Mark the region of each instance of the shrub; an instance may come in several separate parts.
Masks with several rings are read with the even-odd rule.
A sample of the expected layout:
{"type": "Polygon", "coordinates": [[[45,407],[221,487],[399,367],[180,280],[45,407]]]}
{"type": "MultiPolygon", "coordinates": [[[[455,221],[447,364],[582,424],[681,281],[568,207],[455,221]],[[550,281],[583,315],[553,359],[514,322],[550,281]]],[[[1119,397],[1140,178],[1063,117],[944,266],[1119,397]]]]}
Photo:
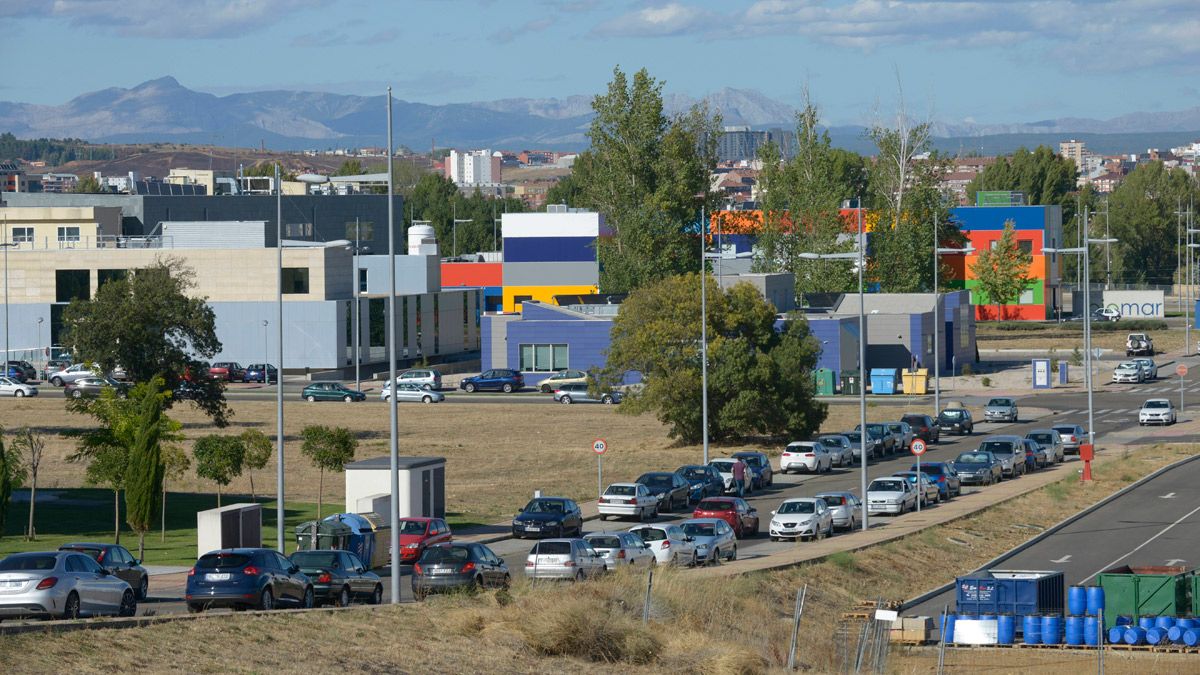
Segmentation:
{"type": "Polygon", "coordinates": [[[1071,365],[1076,366],[1083,366],[1083,356],[1078,345],[1074,346],[1071,354],[1070,361],[1071,365]]]}
{"type": "Polygon", "coordinates": [[[658,637],[631,616],[613,604],[593,595],[574,595],[568,598],[556,597],[553,604],[548,603],[528,608],[528,620],[519,626],[527,646],[539,654],[550,656],[568,656],[600,662],[616,662],[649,663],[655,659],[662,646],[658,637]]]}
{"type": "Polygon", "coordinates": [[[853,571],[857,569],[855,557],[851,552],[842,551],[830,555],[827,559],[827,561],[845,571],[853,571]]]}
{"type": "Polygon", "coordinates": [[[960,371],[963,376],[970,376],[974,374],[974,369],[972,363],[964,363],[961,368],[960,371]]]}
{"type": "Polygon", "coordinates": [[[990,387],[991,385],[991,380],[989,377],[985,376],[981,379],[981,382],[982,386],[986,387],[990,387]]]}

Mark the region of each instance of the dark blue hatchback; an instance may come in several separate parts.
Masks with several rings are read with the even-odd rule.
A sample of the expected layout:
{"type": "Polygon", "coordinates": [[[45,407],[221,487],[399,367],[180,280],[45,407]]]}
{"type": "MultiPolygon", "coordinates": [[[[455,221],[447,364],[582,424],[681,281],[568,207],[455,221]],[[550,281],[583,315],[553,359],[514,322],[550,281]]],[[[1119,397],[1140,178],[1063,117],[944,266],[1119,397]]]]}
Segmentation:
{"type": "Polygon", "coordinates": [[[315,602],[313,583],[293,562],[271,549],[249,548],[237,548],[214,551],[201,556],[188,574],[185,597],[189,612],[199,612],[209,608],[228,607],[237,610],[252,608],[267,610],[282,606],[312,608],[315,602]]]}

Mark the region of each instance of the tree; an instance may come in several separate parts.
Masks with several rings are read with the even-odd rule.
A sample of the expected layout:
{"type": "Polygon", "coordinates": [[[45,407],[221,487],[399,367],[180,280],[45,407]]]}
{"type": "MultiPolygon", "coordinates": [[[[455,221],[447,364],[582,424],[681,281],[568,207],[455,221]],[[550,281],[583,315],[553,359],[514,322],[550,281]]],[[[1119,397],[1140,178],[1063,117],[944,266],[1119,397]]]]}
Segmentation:
{"type": "Polygon", "coordinates": [[[301,451],[319,470],[318,514],[316,518],[321,519],[323,492],[323,475],[326,470],[342,472],[346,464],[353,460],[358,444],[357,439],[351,431],[342,427],[328,427],[321,425],[311,425],[304,428],[301,433],[303,441],[301,451]]]}
{"type": "MultiPolygon", "coordinates": [[[[214,312],[204,299],[189,295],[195,287],[194,272],[177,260],[162,257],[148,267],[131,271],[128,277],[102,283],[92,300],[74,300],[63,313],[63,345],[79,360],[96,363],[105,372],[121,364],[133,381],[142,382],[161,376],[168,391],[173,391],[187,372],[202,372],[204,361],[212,359],[222,348],[216,335],[214,312]]],[[[212,378],[198,378],[192,383],[200,389],[194,401],[219,427],[225,426],[231,413],[225,401],[223,383],[212,378]]]]}
{"type": "MultiPolygon", "coordinates": [[[[1161,161],[1138,165],[1111,194],[1108,201],[1111,236],[1119,240],[1112,248],[1113,268],[1119,271],[1117,278],[1122,281],[1161,284],[1172,284],[1176,269],[1179,217],[1175,214],[1181,205],[1185,209],[1197,195],[1196,185],[1183,169],[1169,169],[1161,161]]],[[[1103,215],[1092,219],[1090,237],[1103,237],[1103,215]]],[[[1094,275],[1103,268],[1094,261],[1091,266],[1094,275]]]]}
{"type": "Polygon", "coordinates": [[[1034,279],[1027,273],[1032,262],[1031,254],[1021,250],[1015,236],[1014,223],[1007,220],[1001,237],[994,247],[980,252],[971,269],[978,281],[978,289],[990,304],[997,304],[999,319],[1004,317],[1004,305],[1014,303],[1034,279]]]}
{"type": "Polygon", "coordinates": [[[1024,193],[1029,205],[1059,205],[1064,207],[1064,220],[1069,219],[1066,212],[1073,204],[1072,194],[1076,189],[1077,170],[1073,161],[1059,155],[1048,146],[1038,146],[1032,152],[1023,147],[1018,148],[1010,157],[999,157],[971,180],[966,189],[970,202],[974,203],[977,191],[1018,191],[1024,193]]]}
{"type": "Polygon", "coordinates": [[[245,452],[243,464],[248,474],[250,482],[252,501],[256,501],[253,475],[253,471],[263,469],[269,460],[274,449],[271,440],[263,433],[255,429],[247,429],[239,436],[245,448],[245,452]]]}
{"type": "MultiPolygon", "coordinates": [[[[274,177],[275,173],[275,162],[269,161],[264,161],[242,169],[242,175],[246,177],[274,177]]],[[[281,166],[280,169],[280,175],[281,181],[296,181],[296,174],[287,170],[281,166]]]]}
{"type": "Polygon", "coordinates": [[[553,185],[548,190],[546,196],[546,204],[565,204],[570,207],[576,207],[581,201],[583,195],[581,187],[573,174],[569,174],[561,178],[553,185]]]}
{"type": "Polygon", "coordinates": [[[120,496],[125,484],[126,474],[128,466],[128,453],[127,448],[115,445],[106,445],[95,448],[88,461],[85,473],[85,480],[89,485],[105,486],[113,491],[114,501],[114,542],[120,544],[121,503],[120,496]]]}
{"type": "Polygon", "coordinates": [[[338,169],[333,172],[332,176],[354,176],[364,174],[365,170],[360,160],[356,159],[346,159],[338,169]]]}
{"type": "Polygon", "coordinates": [[[14,447],[6,449],[3,436],[3,428],[0,428],[0,537],[2,537],[6,526],[8,511],[13,490],[20,487],[24,479],[25,473],[21,461],[20,455],[14,447]]]}
{"type": "Polygon", "coordinates": [[[144,559],[144,542],[146,533],[152,525],[154,511],[158,509],[163,483],[163,467],[161,449],[162,418],[165,399],[159,395],[163,383],[161,378],[156,377],[135,390],[139,397],[133,402],[137,409],[137,417],[130,449],[126,480],[127,506],[126,522],[138,535],[139,559],[144,559]]]}
{"type": "Polygon", "coordinates": [[[196,474],[200,477],[214,481],[217,485],[217,506],[221,506],[222,488],[242,473],[246,447],[239,436],[221,435],[207,435],[196,440],[193,446],[193,454],[196,464],[196,474]]]}
{"type": "Polygon", "coordinates": [[[161,541],[165,542],[166,522],[166,514],[167,486],[168,482],[181,480],[192,463],[182,448],[176,445],[162,445],[163,478],[162,486],[161,521],[162,530],[161,541]]]}
{"type": "Polygon", "coordinates": [[[74,189],[75,193],[84,193],[91,194],[100,193],[102,190],[99,180],[92,175],[86,175],[79,178],[74,189]]]}
{"type": "Polygon", "coordinates": [[[35,518],[36,494],[37,490],[38,476],[44,452],[45,441],[41,434],[26,427],[18,431],[11,444],[12,448],[20,455],[25,457],[24,463],[30,482],[30,495],[28,519],[28,524],[26,532],[26,539],[32,541],[36,539],[35,518]]]}

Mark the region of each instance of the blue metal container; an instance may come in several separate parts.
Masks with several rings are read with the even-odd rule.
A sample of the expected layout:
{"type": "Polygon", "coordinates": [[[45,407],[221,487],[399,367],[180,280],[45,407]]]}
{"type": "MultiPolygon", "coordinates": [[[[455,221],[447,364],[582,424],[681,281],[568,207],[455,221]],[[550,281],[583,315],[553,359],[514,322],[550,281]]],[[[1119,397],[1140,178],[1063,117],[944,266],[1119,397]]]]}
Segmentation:
{"type": "Polygon", "coordinates": [[[1087,595],[1088,589],[1083,586],[1070,586],[1067,590],[1067,614],[1074,616],[1081,616],[1088,613],[1087,595]]]}
{"type": "Polygon", "coordinates": [[[989,570],[977,574],[961,577],[956,580],[956,608],[959,613],[967,613],[1023,616],[1035,614],[1059,614],[1063,612],[1066,587],[1062,572],[1000,570],[989,570]]]}
{"type": "Polygon", "coordinates": [[[1062,640],[1062,617],[1057,615],[1044,615],[1042,619],[1041,636],[1042,644],[1061,644],[1062,640]]]}
{"type": "Polygon", "coordinates": [[[1185,630],[1183,633],[1182,639],[1182,643],[1188,646],[1194,646],[1198,643],[1200,643],[1200,629],[1194,628],[1185,630]]]}
{"type": "Polygon", "coordinates": [[[1174,626],[1176,622],[1175,617],[1167,616],[1158,616],[1155,621],[1155,627],[1164,629],[1165,630],[1174,626]]]}
{"type": "Polygon", "coordinates": [[[1125,628],[1124,634],[1122,639],[1125,644],[1134,645],[1143,644],[1145,641],[1146,633],[1146,629],[1140,626],[1130,626],[1125,628]]]}
{"type": "Polygon", "coordinates": [[[1132,617],[1127,615],[1121,615],[1116,618],[1114,625],[1122,627],[1132,625],[1134,624],[1132,617]]]}
{"type": "Polygon", "coordinates": [[[1013,644],[1015,640],[1016,619],[1013,615],[1006,614],[997,616],[997,638],[998,644],[1009,645],[1013,644]]]}
{"type": "Polygon", "coordinates": [[[1170,642],[1177,643],[1181,642],[1183,634],[1186,629],[1180,626],[1176,625],[1167,630],[1167,638],[1170,642]]]}
{"type": "Polygon", "coordinates": [[[1155,626],[1156,616],[1143,616],[1138,618],[1137,622],[1137,626],[1143,629],[1147,630],[1155,626]]]}
{"type": "Polygon", "coordinates": [[[1115,626],[1108,630],[1108,642],[1111,644],[1118,644],[1122,642],[1124,638],[1124,634],[1127,627],[1125,626],[1115,626]]]}
{"type": "Polygon", "coordinates": [[[941,635],[941,641],[948,643],[953,643],[954,629],[956,619],[956,615],[952,614],[942,614],[941,635]]]}
{"type": "Polygon", "coordinates": [[[1089,586],[1086,592],[1086,614],[1099,616],[1100,610],[1105,609],[1105,595],[1104,588],[1099,586],[1089,586]]]}
{"type": "Polygon", "coordinates": [[[1082,616],[1070,616],[1065,618],[1065,640],[1066,644],[1076,646],[1084,644],[1084,624],[1082,616]]]}
{"type": "Polygon", "coordinates": [[[1148,644],[1155,645],[1164,641],[1167,637],[1167,629],[1159,627],[1155,627],[1147,630],[1146,633],[1146,641],[1148,644]]]}
{"type": "Polygon", "coordinates": [[[1094,646],[1098,645],[1101,639],[1099,621],[1097,616],[1085,616],[1083,623],[1083,636],[1085,645],[1094,646]]]}
{"type": "Polygon", "coordinates": [[[1023,617],[1023,642],[1026,644],[1041,644],[1042,617],[1035,615],[1027,615],[1023,617]]]}

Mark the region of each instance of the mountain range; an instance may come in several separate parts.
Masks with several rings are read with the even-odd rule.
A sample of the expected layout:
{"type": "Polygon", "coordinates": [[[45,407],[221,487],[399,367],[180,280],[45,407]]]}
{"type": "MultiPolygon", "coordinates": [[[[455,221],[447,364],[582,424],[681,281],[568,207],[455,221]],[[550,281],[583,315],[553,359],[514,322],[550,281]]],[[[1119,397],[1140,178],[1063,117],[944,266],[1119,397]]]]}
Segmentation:
{"type": "MultiPolygon", "coordinates": [[[[166,142],[299,149],[385,145],[384,97],[283,90],[237,93],[221,96],[189,89],[168,75],[130,88],[110,88],[81,95],[59,106],[0,101],[0,131],[8,131],[21,138],[75,137],[97,142],[120,143],[166,142]]],[[[438,147],[578,150],[587,146],[586,132],[591,118],[590,96],[541,99],[521,98],[437,105],[394,100],[394,139],[412,148],[438,147]]],[[[1012,124],[934,123],[939,149],[1002,152],[1038,142],[1053,142],[1068,134],[1083,138],[1099,152],[1131,151],[1180,143],[1194,137],[1200,128],[1200,107],[1170,112],[1135,112],[1110,119],[1064,118],[1012,124]],[[1114,144],[1134,146],[1106,150],[1114,144]]],[[[721,112],[724,124],[760,128],[791,127],[795,109],[754,90],[725,88],[704,97],[711,108],[721,112]]],[[[859,151],[870,151],[860,125],[830,127],[833,143],[859,151]]],[[[684,111],[697,100],[682,94],[666,94],[663,101],[668,112],[684,111]]]]}

